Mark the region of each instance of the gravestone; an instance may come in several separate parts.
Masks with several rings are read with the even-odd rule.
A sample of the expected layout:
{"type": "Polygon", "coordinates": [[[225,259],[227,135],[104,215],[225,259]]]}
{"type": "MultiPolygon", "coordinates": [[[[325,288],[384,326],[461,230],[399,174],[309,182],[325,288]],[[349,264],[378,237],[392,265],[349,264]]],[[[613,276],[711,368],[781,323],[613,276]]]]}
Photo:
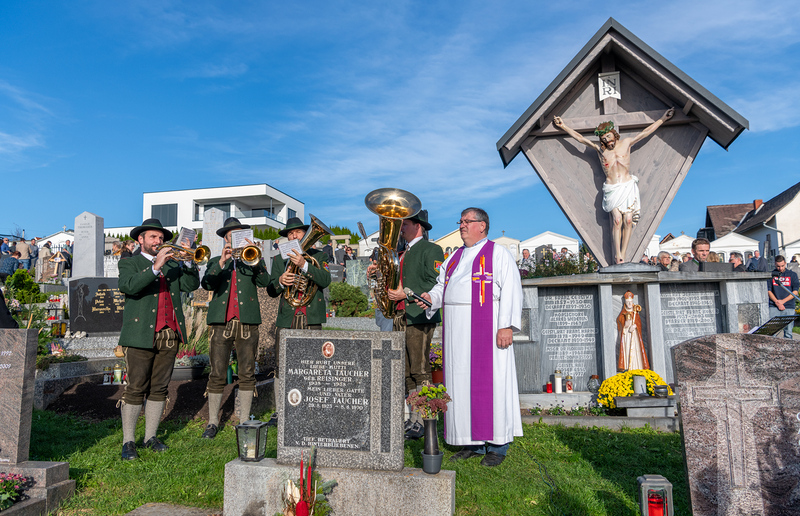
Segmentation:
{"type": "Polygon", "coordinates": [[[346,280],[349,285],[359,287],[366,296],[369,296],[369,282],[367,276],[367,268],[371,262],[366,256],[345,261],[346,273],[346,280]]]}
{"type": "Polygon", "coordinates": [[[75,227],[73,251],[72,278],[85,277],[100,277],[105,275],[103,260],[105,246],[104,229],[104,219],[89,212],[84,212],[75,218],[75,227]]]}
{"type": "Polygon", "coordinates": [[[723,331],[719,285],[711,283],[670,283],[661,285],[661,314],[665,345],[668,349],[684,341],[701,336],[719,333],[723,331]]]}
{"type": "Polygon", "coordinates": [[[74,333],[80,331],[84,331],[88,333],[108,333],[121,331],[125,297],[118,289],[118,278],[92,277],[84,277],[70,280],[69,285],[70,331],[74,333]]]}
{"type": "Polygon", "coordinates": [[[329,264],[328,268],[331,275],[331,282],[344,282],[344,274],[345,268],[342,266],[333,264],[329,264]]]}
{"type": "Polygon", "coordinates": [[[455,472],[447,469],[431,476],[415,468],[403,468],[404,338],[401,332],[369,332],[282,330],[280,334],[280,365],[278,399],[277,459],[265,459],[259,462],[242,462],[238,458],[225,465],[225,516],[283,513],[282,494],[287,478],[298,478],[301,450],[307,459],[311,445],[317,449],[316,470],[324,480],[334,480],[338,483],[328,498],[334,514],[390,514],[401,516],[422,514],[448,516],[455,512],[455,472]]]}
{"type": "Polygon", "coordinates": [[[35,375],[35,364],[37,348],[37,332],[33,330],[0,330],[0,412],[3,416],[0,425],[0,470],[6,464],[14,464],[28,459],[35,375]]]}
{"type": "Polygon", "coordinates": [[[541,369],[541,377],[546,379],[559,369],[564,375],[572,375],[576,385],[586,385],[590,376],[597,373],[599,368],[597,352],[599,333],[599,327],[596,289],[591,287],[541,288],[539,294],[538,312],[542,346],[541,369]]]}
{"type": "MultiPolygon", "coordinates": [[[[0,329],[0,412],[2,416],[0,423],[0,472],[16,474],[33,479],[33,485],[24,493],[31,498],[19,506],[19,514],[52,514],[61,502],[71,496],[75,489],[76,481],[69,479],[69,464],[64,462],[28,461],[29,454],[35,375],[35,362],[37,347],[37,330],[0,329]]],[[[16,514],[14,505],[8,512],[16,514]]]]}
{"type": "Polygon", "coordinates": [[[800,356],[792,341],[778,338],[743,334],[718,334],[681,343],[672,349],[674,368],[681,408],[681,429],[693,516],[718,515],[791,515],[800,513],[800,441],[800,356]]]}
{"type": "Polygon", "coordinates": [[[318,448],[317,464],[327,466],[400,471],[403,467],[403,413],[404,341],[401,333],[361,332],[308,332],[295,330],[281,332],[278,410],[282,416],[279,420],[277,461],[284,464],[299,462],[300,452],[314,446],[318,448]]]}
{"type": "Polygon", "coordinates": [[[216,208],[212,208],[204,211],[203,216],[202,243],[210,248],[210,253],[211,257],[220,256],[224,245],[224,239],[216,234],[217,230],[223,227],[225,218],[225,212],[216,208]]]}

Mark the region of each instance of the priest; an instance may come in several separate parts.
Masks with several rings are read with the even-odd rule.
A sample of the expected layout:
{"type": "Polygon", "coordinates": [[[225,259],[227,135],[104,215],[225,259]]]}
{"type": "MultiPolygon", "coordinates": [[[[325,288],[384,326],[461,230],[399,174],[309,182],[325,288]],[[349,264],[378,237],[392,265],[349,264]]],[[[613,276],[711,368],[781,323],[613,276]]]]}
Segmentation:
{"type": "Polygon", "coordinates": [[[445,385],[453,401],[445,415],[445,442],[464,447],[452,457],[451,461],[463,460],[476,456],[483,456],[481,464],[488,467],[501,465],[514,436],[523,436],[513,345],[513,334],[521,329],[522,293],[520,274],[514,258],[506,248],[488,240],[489,215],[481,208],[468,208],[462,212],[458,224],[464,244],[443,263],[435,287],[420,296],[432,304],[427,313],[431,316],[443,306],[444,375],[445,385]]]}

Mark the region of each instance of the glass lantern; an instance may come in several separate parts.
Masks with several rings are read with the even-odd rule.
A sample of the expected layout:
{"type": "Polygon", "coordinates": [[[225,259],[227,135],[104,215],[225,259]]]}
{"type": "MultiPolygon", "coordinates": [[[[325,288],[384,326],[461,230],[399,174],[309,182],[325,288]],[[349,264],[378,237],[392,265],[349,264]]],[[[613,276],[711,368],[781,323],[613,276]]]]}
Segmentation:
{"type": "Polygon", "coordinates": [[[638,496],[640,507],[640,513],[644,516],[674,516],[672,493],[672,485],[667,479],[659,475],[644,475],[637,478],[638,488],[638,496]]]}
{"type": "Polygon", "coordinates": [[[255,420],[252,415],[250,420],[242,423],[236,426],[236,434],[239,456],[240,460],[248,462],[258,462],[264,458],[266,446],[268,423],[255,420]]]}
{"type": "Polygon", "coordinates": [[[601,386],[598,375],[591,375],[589,380],[587,384],[587,388],[590,392],[594,394],[598,394],[601,386]]]}

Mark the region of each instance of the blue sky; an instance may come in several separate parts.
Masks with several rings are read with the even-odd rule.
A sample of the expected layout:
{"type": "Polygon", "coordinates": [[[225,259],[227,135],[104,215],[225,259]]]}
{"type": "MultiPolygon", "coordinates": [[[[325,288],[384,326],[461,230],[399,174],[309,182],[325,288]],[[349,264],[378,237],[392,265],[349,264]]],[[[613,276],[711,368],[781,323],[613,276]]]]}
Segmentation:
{"type": "Polygon", "coordinates": [[[412,190],[429,210],[435,239],[453,230],[461,208],[475,204],[489,211],[493,238],[505,234],[522,240],[546,230],[576,236],[572,228],[522,155],[504,170],[495,143],[611,15],[748,120],[751,126],[725,151],[708,139],[657,233],[694,234],[704,223],[705,205],[767,200],[799,180],[800,100],[800,6],[796,1],[765,3],[743,1],[611,2],[410,2],[136,1],[78,0],[59,2],[16,0],[0,4],[0,163],[4,190],[0,233],[23,228],[28,236],[45,235],[74,224],[74,217],[85,210],[104,216],[106,227],[140,224],[143,192],[265,182],[305,202],[306,210],[330,225],[355,226],[361,219],[369,231],[377,229],[377,218],[365,209],[362,198],[372,189],[390,186],[412,190]]]}

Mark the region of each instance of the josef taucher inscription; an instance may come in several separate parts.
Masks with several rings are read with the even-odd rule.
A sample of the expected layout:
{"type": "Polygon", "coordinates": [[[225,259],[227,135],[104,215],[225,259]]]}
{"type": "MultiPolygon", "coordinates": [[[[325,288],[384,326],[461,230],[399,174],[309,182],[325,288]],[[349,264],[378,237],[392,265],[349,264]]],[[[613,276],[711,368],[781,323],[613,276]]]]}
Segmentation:
{"type": "Polygon", "coordinates": [[[664,330],[665,345],[669,348],[686,340],[706,335],[716,334],[722,331],[719,289],[715,285],[703,284],[661,284],[662,323],[664,330]]]}
{"type": "Polygon", "coordinates": [[[404,359],[402,333],[324,331],[316,332],[287,330],[281,332],[278,410],[280,414],[278,440],[278,463],[299,462],[300,452],[313,446],[318,448],[317,463],[323,466],[392,470],[403,469],[402,419],[404,359]]]}
{"type": "Polygon", "coordinates": [[[597,344],[598,332],[596,320],[595,295],[592,288],[580,288],[558,289],[544,288],[540,290],[539,313],[543,349],[542,366],[543,379],[549,377],[556,369],[575,377],[577,385],[585,385],[590,375],[597,373],[597,344]]]}
{"type": "Polygon", "coordinates": [[[124,295],[118,290],[118,278],[82,278],[70,281],[69,290],[71,314],[70,319],[70,328],[73,332],[84,331],[88,333],[107,332],[120,332],[122,324],[122,316],[124,305],[124,295]]]}

